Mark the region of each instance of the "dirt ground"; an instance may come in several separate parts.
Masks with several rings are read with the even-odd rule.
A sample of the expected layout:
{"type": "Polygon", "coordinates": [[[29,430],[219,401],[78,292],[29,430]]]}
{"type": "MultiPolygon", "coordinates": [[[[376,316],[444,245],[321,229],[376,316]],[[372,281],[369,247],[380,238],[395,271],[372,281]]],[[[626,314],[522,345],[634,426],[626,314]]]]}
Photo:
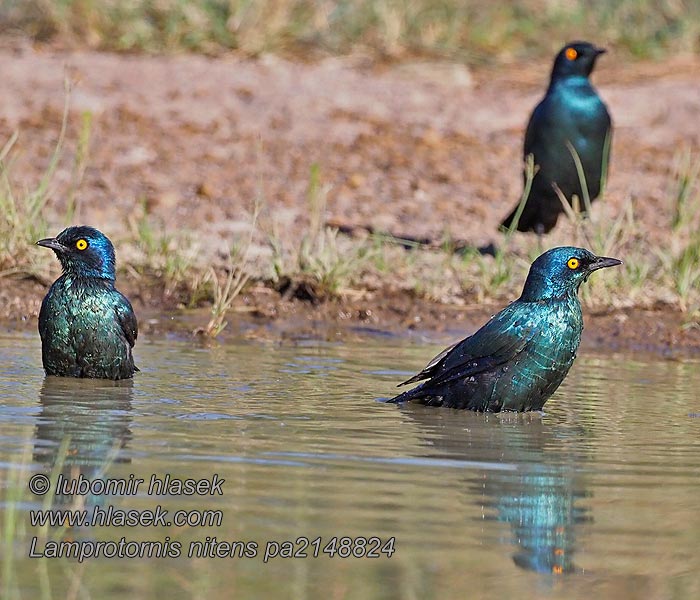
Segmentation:
{"type": "MultiPolygon", "coordinates": [[[[497,225],[521,193],[521,148],[524,125],[547,84],[550,64],[525,64],[469,70],[460,65],[419,61],[394,65],[377,64],[365,57],[335,58],[307,65],[269,56],[256,60],[194,56],[157,57],[57,51],[26,46],[0,49],[4,85],[0,89],[0,140],[19,132],[12,169],[14,179],[27,186],[35,185],[46,169],[60,129],[66,75],[73,83],[66,149],[52,186],[50,211],[60,228],[82,113],[93,114],[89,161],[79,193],[80,221],[99,227],[117,241],[126,228],[127,216],[144,206],[168,228],[192,230],[201,241],[199,261],[212,260],[226,250],[232,235],[248,228],[255,197],[264,196],[268,224],[292,239],[300,235],[309,220],[307,196],[311,164],[316,163],[328,192],[327,217],[330,222],[419,237],[439,238],[446,234],[482,246],[495,240],[497,225]]],[[[658,63],[620,64],[613,51],[602,58],[592,79],[609,107],[615,126],[611,168],[605,204],[613,212],[632,196],[638,218],[662,247],[671,214],[669,180],[679,148],[700,148],[700,60],[695,56],[658,63]]],[[[381,290],[320,305],[281,300],[276,292],[256,284],[240,300],[235,315],[246,335],[264,335],[272,322],[280,332],[360,330],[466,332],[498,307],[454,307],[381,290]]],[[[585,344],[615,349],[631,347],[643,350],[700,349],[700,333],[675,312],[627,311],[606,315],[588,315],[585,344]]],[[[33,281],[0,277],[0,314],[10,326],[33,326],[45,286],[33,281]]],[[[157,332],[168,328],[162,311],[173,307],[142,290],[125,288],[146,316],[141,329],[157,332]]]]}

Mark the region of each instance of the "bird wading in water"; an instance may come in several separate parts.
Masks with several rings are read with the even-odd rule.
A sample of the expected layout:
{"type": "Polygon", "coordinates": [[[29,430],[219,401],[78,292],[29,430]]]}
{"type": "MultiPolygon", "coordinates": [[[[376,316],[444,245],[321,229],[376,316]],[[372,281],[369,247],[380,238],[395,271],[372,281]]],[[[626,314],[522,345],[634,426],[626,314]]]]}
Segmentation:
{"type": "Polygon", "coordinates": [[[596,256],[584,248],[558,247],[545,252],[533,262],[520,297],[490,319],[484,326],[471,336],[446,349],[432,360],[424,370],[400,385],[426,380],[420,385],[391,399],[395,403],[413,401],[426,405],[494,412],[539,410],[563,381],[575,359],[583,327],[581,308],[577,293],[581,284],[596,270],[622,264],[619,259],[596,256]]]}
{"type": "MultiPolygon", "coordinates": [[[[570,205],[574,194],[583,206],[585,196],[582,187],[582,179],[573,154],[578,157],[587,189],[587,196],[591,202],[600,194],[602,174],[607,171],[612,131],[611,118],[605,105],[590,82],[589,77],[597,59],[605,50],[586,42],[572,42],[561,49],[555,60],[548,89],[544,97],[532,112],[526,131],[524,145],[524,158],[533,155],[535,170],[530,192],[516,226],[519,231],[533,231],[540,234],[549,232],[556,224],[563,207],[557,189],[561,192],[570,205]]],[[[518,207],[501,223],[504,228],[511,229],[518,207]]]]}
{"type": "Polygon", "coordinates": [[[134,364],[132,350],[138,334],[137,320],[129,300],[115,288],[115,257],[113,245],[105,235],[91,227],[79,226],[66,228],[57,237],[39,240],[37,245],[52,249],[61,263],[63,273],[52,285],[42,303],[38,324],[42,345],[42,362],[47,375],[90,378],[123,379],[132,377],[137,369],[134,364]]]}

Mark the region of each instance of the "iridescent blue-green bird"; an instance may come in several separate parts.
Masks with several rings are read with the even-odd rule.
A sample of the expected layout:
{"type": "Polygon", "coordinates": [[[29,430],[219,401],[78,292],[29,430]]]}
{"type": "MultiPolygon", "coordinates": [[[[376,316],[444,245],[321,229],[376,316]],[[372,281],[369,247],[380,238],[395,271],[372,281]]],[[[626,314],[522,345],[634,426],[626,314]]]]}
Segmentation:
{"type": "Polygon", "coordinates": [[[66,228],[55,238],[41,239],[37,245],[53,249],[61,264],[64,273],[52,285],[42,303],[38,324],[42,345],[42,359],[46,375],[89,378],[123,379],[132,377],[136,370],[132,350],[138,334],[137,320],[129,300],[115,288],[115,255],[113,245],[105,235],[91,227],[80,226],[66,228]]]}
{"type": "Polygon", "coordinates": [[[389,400],[396,403],[412,401],[427,405],[492,412],[540,410],[562,382],[573,364],[580,341],[583,324],[581,308],[577,293],[581,284],[596,270],[621,264],[619,259],[596,256],[584,248],[559,247],[547,251],[536,259],[531,266],[521,296],[493,317],[473,335],[446,349],[432,360],[424,370],[400,385],[426,380],[420,385],[389,400]]]}
{"type": "MultiPolygon", "coordinates": [[[[533,231],[540,234],[549,232],[556,224],[563,207],[557,191],[557,187],[571,205],[573,195],[577,196],[582,208],[584,201],[582,175],[585,180],[588,197],[591,202],[600,194],[602,174],[607,171],[612,130],[611,121],[607,108],[588,79],[597,59],[605,50],[586,42],[571,42],[561,49],[555,60],[548,89],[544,97],[532,112],[526,131],[524,145],[524,156],[533,155],[536,170],[529,195],[517,225],[518,231],[533,231]],[[580,161],[580,170],[575,162],[574,151],[580,161]]],[[[501,223],[506,229],[512,226],[518,207],[501,223]]]]}

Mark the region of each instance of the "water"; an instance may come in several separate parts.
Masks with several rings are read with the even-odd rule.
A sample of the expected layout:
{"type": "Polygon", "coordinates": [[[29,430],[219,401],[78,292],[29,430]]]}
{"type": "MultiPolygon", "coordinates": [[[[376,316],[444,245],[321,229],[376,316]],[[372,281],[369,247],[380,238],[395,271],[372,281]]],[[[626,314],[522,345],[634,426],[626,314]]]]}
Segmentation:
{"type": "MultiPolygon", "coordinates": [[[[484,415],[415,406],[400,408],[375,401],[394,392],[395,383],[418,370],[440,348],[410,344],[404,340],[371,338],[358,343],[288,342],[280,344],[252,342],[201,348],[185,342],[140,340],[136,354],[142,370],[133,382],[122,385],[59,379],[44,379],[35,335],[0,337],[0,453],[3,598],[287,598],[291,599],[558,598],[700,598],[700,407],[698,362],[583,354],[542,415],[484,415]],[[36,529],[29,526],[29,511],[41,509],[43,499],[26,491],[30,475],[53,472],[68,478],[146,480],[135,495],[62,496],[53,508],[146,510],[205,511],[222,521],[211,526],[95,527],[51,528],[49,541],[74,540],[85,545],[105,541],[180,543],[180,557],[63,559],[28,557],[36,529]],[[224,480],[221,495],[187,496],[147,495],[150,476],[165,477],[224,480]],[[231,558],[186,558],[191,542],[215,543],[219,552],[231,554],[221,542],[240,542],[231,558]],[[338,541],[333,558],[322,550],[329,542],[346,535],[354,545],[338,541]],[[361,556],[373,548],[379,558],[342,558],[353,548],[361,556]],[[306,552],[306,558],[280,558],[286,552],[306,552]],[[266,549],[279,555],[263,562],[266,549]],[[364,545],[357,537],[379,538],[364,545]]],[[[46,539],[37,539],[34,554],[47,550],[46,539]]]]}

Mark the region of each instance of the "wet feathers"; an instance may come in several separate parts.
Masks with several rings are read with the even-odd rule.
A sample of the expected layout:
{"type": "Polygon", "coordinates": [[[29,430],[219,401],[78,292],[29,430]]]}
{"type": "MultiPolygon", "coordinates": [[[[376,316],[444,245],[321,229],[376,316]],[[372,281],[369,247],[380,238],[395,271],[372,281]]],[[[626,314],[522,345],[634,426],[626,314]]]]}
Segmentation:
{"type": "Polygon", "coordinates": [[[37,244],[52,249],[56,254],[63,268],[63,274],[54,282],[43,300],[39,316],[39,331],[42,342],[42,362],[47,375],[90,378],[121,379],[132,377],[136,369],[132,352],[138,333],[137,320],[129,300],[115,288],[115,254],[110,240],[99,231],[88,226],[69,227],[54,238],[41,239],[37,244]]]}

